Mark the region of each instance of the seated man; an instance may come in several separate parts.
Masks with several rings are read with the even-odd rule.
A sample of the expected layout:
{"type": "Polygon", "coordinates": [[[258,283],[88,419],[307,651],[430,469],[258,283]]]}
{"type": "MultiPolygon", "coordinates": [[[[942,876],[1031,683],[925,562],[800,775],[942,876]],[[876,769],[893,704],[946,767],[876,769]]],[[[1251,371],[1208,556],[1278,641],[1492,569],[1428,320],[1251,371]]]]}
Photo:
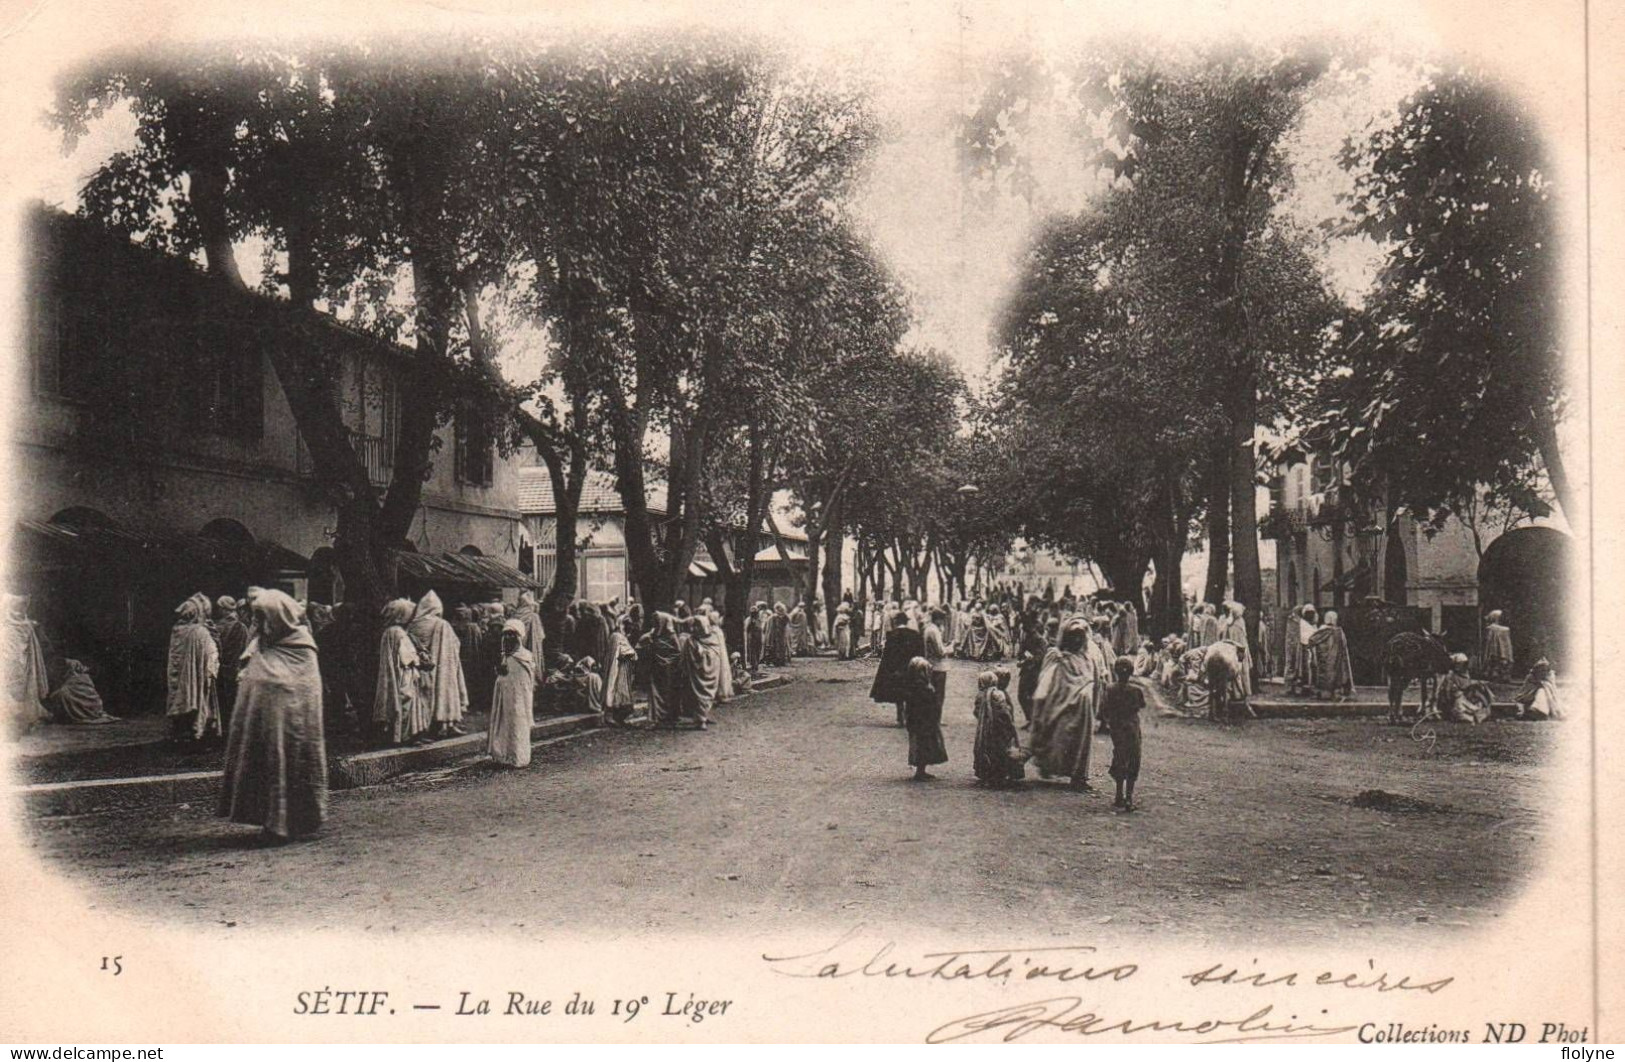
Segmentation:
{"type": "Polygon", "coordinates": [[[1489,720],[1492,709],[1492,693],[1487,683],[1472,679],[1469,673],[1470,660],[1464,652],[1451,655],[1452,670],[1439,679],[1433,709],[1424,718],[1434,716],[1447,720],[1476,724],[1489,720]]]}

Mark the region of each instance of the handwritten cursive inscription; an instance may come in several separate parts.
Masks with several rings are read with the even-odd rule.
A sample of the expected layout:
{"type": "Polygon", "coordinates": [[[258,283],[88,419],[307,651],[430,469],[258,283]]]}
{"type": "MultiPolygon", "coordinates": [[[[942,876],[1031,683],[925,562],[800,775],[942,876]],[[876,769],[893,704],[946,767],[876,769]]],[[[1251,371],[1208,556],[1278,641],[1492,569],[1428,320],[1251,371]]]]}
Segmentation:
{"type": "Polygon", "coordinates": [[[1069,945],[1026,948],[1011,947],[933,951],[910,958],[898,957],[896,943],[864,944],[856,940],[859,931],[854,929],[826,948],[804,954],[780,956],[762,955],[776,973],[791,977],[817,979],[840,979],[854,977],[898,978],[919,981],[982,981],[1000,983],[1049,980],[1061,983],[1106,980],[1119,983],[1135,975],[1139,968],[1135,963],[1095,964],[1088,960],[1099,949],[1089,945],[1069,945]]]}
{"type": "Polygon", "coordinates": [[[1373,960],[1367,960],[1368,972],[1324,971],[1314,975],[1291,972],[1280,974],[1268,973],[1260,969],[1244,969],[1219,963],[1181,978],[1194,987],[1210,985],[1231,985],[1261,988],[1311,986],[1373,991],[1379,993],[1419,991],[1435,995],[1453,983],[1454,977],[1445,977],[1430,981],[1413,982],[1409,973],[1396,976],[1385,970],[1378,971],[1373,960]]]}
{"type": "Polygon", "coordinates": [[[1215,1043],[1239,1043],[1286,1039],[1308,1039],[1354,1032],[1359,1025],[1334,1026],[1299,1023],[1295,1015],[1288,1020],[1273,1019],[1274,1007],[1267,1005],[1240,1019],[1157,1019],[1141,1020],[1111,1017],[1085,1007],[1082,998],[1069,996],[1042,1000],[994,1010],[949,1022],[928,1033],[926,1042],[933,1045],[982,1038],[1010,1043],[1046,1029],[1080,1037],[1096,1037],[1115,1033],[1125,1038],[1145,1033],[1180,1034],[1215,1043]]]}

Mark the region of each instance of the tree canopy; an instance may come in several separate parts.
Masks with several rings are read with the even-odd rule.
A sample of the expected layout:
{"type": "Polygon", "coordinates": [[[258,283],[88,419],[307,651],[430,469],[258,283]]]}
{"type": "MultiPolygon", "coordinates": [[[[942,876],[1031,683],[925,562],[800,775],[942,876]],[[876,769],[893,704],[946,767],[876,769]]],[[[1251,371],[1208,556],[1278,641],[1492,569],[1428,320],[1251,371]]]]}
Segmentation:
{"type": "Polygon", "coordinates": [[[1542,472],[1571,516],[1572,497],[1556,434],[1565,406],[1555,204],[1538,133],[1525,109],[1478,75],[1455,73],[1434,76],[1402,104],[1397,121],[1347,145],[1342,160],[1356,174],[1351,229],[1380,243],[1386,255],[1373,292],[1341,332],[1338,353],[1342,369],[1325,379],[1314,435],[1350,466],[1357,488],[1435,520],[1471,508],[1480,487],[1530,513],[1550,511],[1542,495],[1542,472]]]}

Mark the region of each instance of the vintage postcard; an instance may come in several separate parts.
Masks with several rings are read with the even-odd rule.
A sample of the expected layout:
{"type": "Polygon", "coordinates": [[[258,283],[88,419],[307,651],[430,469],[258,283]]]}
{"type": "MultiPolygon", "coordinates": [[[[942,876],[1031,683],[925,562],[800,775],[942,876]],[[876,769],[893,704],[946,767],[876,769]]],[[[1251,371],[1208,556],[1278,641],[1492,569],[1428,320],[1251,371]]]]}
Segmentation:
{"type": "Polygon", "coordinates": [[[1595,2],[1253,2],[416,3],[37,0],[0,6],[0,333],[3,344],[0,1038],[22,1050],[196,1043],[689,1042],[1540,1044],[1576,1060],[1621,1037],[1619,915],[1618,538],[1620,12],[1595,2]]]}

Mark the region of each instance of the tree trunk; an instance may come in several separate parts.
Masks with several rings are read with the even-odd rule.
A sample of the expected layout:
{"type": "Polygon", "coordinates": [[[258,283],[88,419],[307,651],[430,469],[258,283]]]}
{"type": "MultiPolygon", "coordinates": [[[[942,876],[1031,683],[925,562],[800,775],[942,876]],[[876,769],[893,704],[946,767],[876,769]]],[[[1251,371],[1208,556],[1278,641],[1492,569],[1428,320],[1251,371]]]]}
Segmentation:
{"type": "Polygon", "coordinates": [[[1203,600],[1217,604],[1224,602],[1229,579],[1231,531],[1231,439],[1215,441],[1212,460],[1206,474],[1208,564],[1203,600]]]}
{"type": "Polygon", "coordinates": [[[1150,567],[1150,554],[1124,554],[1099,561],[1101,571],[1114,598],[1118,600],[1133,603],[1138,613],[1143,613],[1145,604],[1143,589],[1144,577],[1150,567]]]}
{"type": "MultiPolygon", "coordinates": [[[[612,385],[609,390],[614,463],[618,490],[625,515],[624,531],[632,577],[647,613],[671,609],[676,589],[668,582],[666,571],[655,548],[652,522],[648,511],[643,462],[643,448],[647,425],[647,394],[641,394],[635,406],[629,404],[618,386],[612,385]]],[[[644,388],[640,373],[640,392],[644,388]]]]}
{"type": "MultiPolygon", "coordinates": [[[[1246,625],[1249,644],[1257,647],[1262,594],[1257,519],[1256,461],[1254,439],[1257,410],[1257,397],[1252,374],[1247,372],[1244,384],[1235,395],[1232,409],[1234,446],[1231,464],[1231,528],[1236,598],[1246,609],[1246,625]]],[[[1256,682],[1257,656],[1256,650],[1250,657],[1256,682]]]]}
{"type": "Polygon", "coordinates": [[[818,592],[823,531],[822,522],[809,519],[806,524],[807,548],[807,563],[802,586],[802,598],[809,625],[814,622],[814,601],[818,592]]]}
{"type": "Polygon", "coordinates": [[[727,585],[725,596],[725,637],[729,645],[744,650],[744,625],[754,579],[755,559],[759,549],[760,531],[770,499],[766,483],[768,463],[765,458],[760,425],[753,422],[749,427],[748,444],[749,450],[745,526],[738,536],[734,567],[737,577],[735,583],[727,585]]]}
{"type": "Polygon", "coordinates": [[[203,248],[208,269],[239,291],[247,290],[235,257],[226,207],[227,170],[223,164],[198,164],[188,169],[188,198],[202,235],[203,248]]]}
{"type": "Polygon", "coordinates": [[[828,636],[833,645],[835,612],[841,600],[843,585],[843,574],[842,567],[845,539],[837,513],[832,513],[828,518],[825,533],[823,573],[822,582],[824,609],[821,618],[828,636]]]}

